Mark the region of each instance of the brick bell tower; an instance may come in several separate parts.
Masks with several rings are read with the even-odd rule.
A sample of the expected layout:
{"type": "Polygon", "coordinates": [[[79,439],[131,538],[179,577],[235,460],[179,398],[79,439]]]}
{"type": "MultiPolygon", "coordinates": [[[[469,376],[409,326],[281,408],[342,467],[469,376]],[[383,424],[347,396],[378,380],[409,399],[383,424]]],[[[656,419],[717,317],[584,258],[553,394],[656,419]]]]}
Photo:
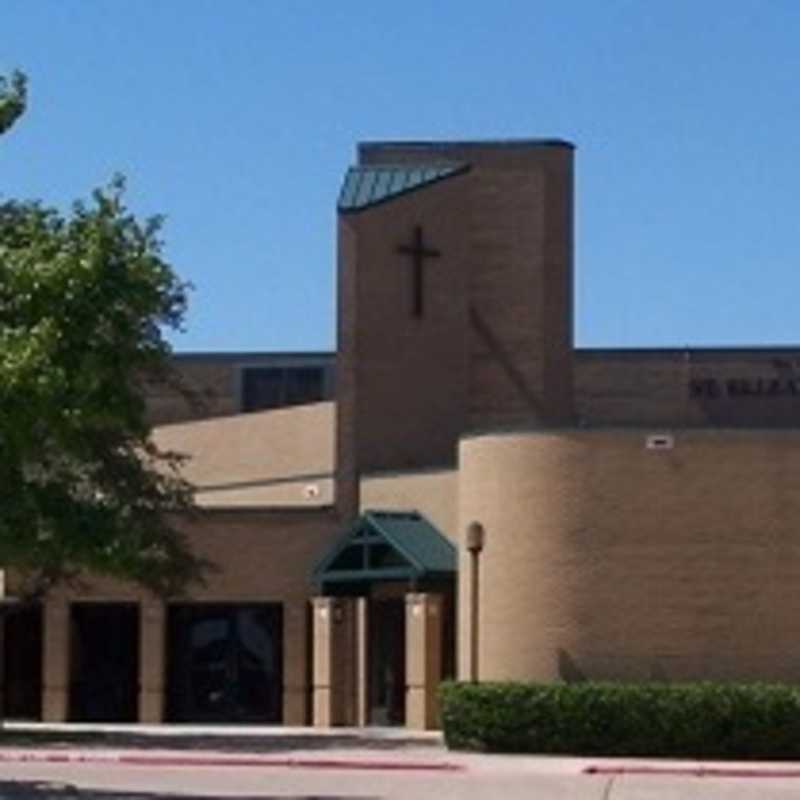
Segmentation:
{"type": "Polygon", "coordinates": [[[490,142],[380,142],[360,144],[357,164],[347,171],[338,202],[338,278],[337,445],[340,510],[348,518],[358,511],[358,475],[373,471],[414,469],[454,465],[461,433],[488,428],[527,425],[544,427],[570,425],[573,419],[572,364],[573,299],[573,145],[556,139],[490,142]]]}

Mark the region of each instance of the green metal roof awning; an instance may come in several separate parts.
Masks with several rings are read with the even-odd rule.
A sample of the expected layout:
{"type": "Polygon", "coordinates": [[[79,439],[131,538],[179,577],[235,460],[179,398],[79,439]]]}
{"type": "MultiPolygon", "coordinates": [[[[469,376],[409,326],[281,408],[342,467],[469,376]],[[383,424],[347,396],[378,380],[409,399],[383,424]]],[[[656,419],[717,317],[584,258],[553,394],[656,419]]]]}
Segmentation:
{"type": "Polygon", "coordinates": [[[347,171],[338,200],[338,208],[340,212],[354,212],[370,207],[423,187],[467,171],[469,164],[406,164],[404,165],[373,165],[352,167],[347,171]]]}
{"type": "Polygon", "coordinates": [[[382,581],[404,581],[417,582],[426,578],[438,578],[452,576],[456,572],[457,552],[452,542],[416,510],[404,512],[371,510],[363,513],[320,562],[313,572],[313,581],[319,585],[331,583],[370,583],[382,581]]]}

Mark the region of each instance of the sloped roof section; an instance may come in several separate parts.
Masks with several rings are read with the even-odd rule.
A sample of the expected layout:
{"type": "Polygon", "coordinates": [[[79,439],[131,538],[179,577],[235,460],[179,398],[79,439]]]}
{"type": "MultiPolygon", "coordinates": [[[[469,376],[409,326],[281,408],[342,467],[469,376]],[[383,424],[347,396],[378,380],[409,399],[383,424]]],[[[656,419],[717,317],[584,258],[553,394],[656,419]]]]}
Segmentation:
{"type": "Polygon", "coordinates": [[[377,530],[402,553],[422,572],[454,572],[456,567],[456,550],[451,541],[421,514],[417,512],[367,511],[364,516],[370,525],[377,530]]]}
{"type": "Polygon", "coordinates": [[[439,164],[362,165],[349,168],[345,176],[338,200],[338,210],[343,213],[356,212],[386,202],[399,196],[468,171],[469,164],[439,164]]]}
{"type": "Polygon", "coordinates": [[[391,511],[371,510],[363,513],[337,542],[315,568],[313,578],[317,584],[352,583],[405,580],[415,582],[425,578],[450,577],[456,572],[457,552],[451,541],[421,514],[415,511],[391,511]]]}

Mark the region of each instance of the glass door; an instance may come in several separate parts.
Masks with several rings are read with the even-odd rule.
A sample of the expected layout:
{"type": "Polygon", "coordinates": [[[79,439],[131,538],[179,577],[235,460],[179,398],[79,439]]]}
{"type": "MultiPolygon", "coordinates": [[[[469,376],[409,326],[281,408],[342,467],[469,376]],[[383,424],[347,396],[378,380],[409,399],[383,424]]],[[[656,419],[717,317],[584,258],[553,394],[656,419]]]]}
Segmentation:
{"type": "Polygon", "coordinates": [[[70,720],[75,721],[100,722],[132,722],[138,719],[139,669],[139,609],[135,604],[112,603],[78,603],[71,606],[70,673],[70,720]]]}
{"type": "Polygon", "coordinates": [[[259,722],[280,722],[282,714],[282,607],[276,604],[244,605],[196,605],[171,606],[169,613],[168,655],[169,669],[168,694],[168,717],[177,721],[259,722]]]}
{"type": "Polygon", "coordinates": [[[397,598],[375,599],[370,601],[370,641],[369,645],[370,659],[370,722],[374,725],[401,725],[405,723],[406,665],[405,604],[404,596],[397,598]]]}

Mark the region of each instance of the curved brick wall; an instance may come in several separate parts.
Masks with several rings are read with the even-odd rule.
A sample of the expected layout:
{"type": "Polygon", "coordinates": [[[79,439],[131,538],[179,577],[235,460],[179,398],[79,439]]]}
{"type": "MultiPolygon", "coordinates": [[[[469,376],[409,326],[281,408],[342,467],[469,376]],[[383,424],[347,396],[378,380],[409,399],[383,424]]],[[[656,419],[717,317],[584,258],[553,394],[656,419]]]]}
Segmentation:
{"type": "MultiPolygon", "coordinates": [[[[800,680],[800,431],[678,431],[673,450],[655,451],[645,449],[647,430],[570,431],[482,435],[462,440],[460,447],[459,532],[474,518],[484,524],[488,541],[482,558],[480,673],[481,679],[735,679],[800,680]]],[[[460,674],[466,677],[469,653],[469,562],[462,548],[460,571],[460,674]]]]}

